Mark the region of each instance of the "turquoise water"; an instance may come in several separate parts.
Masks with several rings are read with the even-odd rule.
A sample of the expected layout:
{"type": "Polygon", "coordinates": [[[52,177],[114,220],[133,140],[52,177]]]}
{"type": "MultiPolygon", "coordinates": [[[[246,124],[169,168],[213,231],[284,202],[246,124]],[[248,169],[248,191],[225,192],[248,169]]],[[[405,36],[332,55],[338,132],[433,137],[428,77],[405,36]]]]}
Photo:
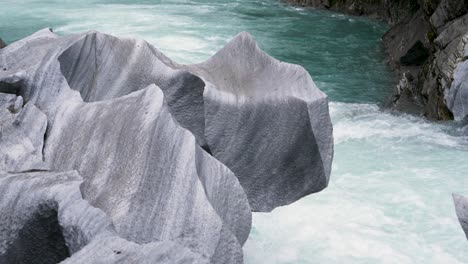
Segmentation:
{"type": "Polygon", "coordinates": [[[468,195],[468,138],[462,136],[461,127],[452,123],[433,123],[417,117],[383,111],[377,106],[388,94],[391,89],[392,80],[379,40],[388,27],[380,23],[362,18],[349,17],[336,13],[290,7],[275,0],[199,1],[172,0],[164,1],[46,0],[28,0],[18,1],[2,0],[0,12],[0,36],[9,43],[45,27],[51,27],[59,34],[67,34],[94,29],[111,34],[144,38],[178,62],[185,63],[199,62],[207,58],[224,45],[232,36],[241,31],[250,31],[262,48],[278,59],[303,65],[308,70],[319,87],[329,95],[335,140],[335,157],[330,185],[325,191],[305,198],[289,206],[278,208],[268,214],[254,214],[254,223],[250,237],[244,248],[246,263],[426,263],[468,263],[468,243],[457,221],[451,198],[452,191],[468,195]]]}

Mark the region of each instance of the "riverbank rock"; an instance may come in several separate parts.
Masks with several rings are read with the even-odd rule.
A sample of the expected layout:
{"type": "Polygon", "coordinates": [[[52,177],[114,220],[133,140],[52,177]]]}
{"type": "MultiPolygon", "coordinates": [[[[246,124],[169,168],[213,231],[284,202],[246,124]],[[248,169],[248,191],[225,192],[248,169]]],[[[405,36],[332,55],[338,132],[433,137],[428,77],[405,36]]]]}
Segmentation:
{"type": "Polygon", "coordinates": [[[393,26],[383,37],[383,43],[389,56],[389,63],[392,67],[397,77],[393,95],[389,100],[388,105],[396,109],[423,115],[431,119],[442,120],[464,120],[467,116],[468,103],[466,69],[465,63],[468,52],[466,47],[468,31],[468,2],[464,0],[418,0],[404,1],[388,0],[362,1],[358,0],[348,1],[297,0],[290,2],[338,11],[355,15],[364,15],[384,20],[393,26]]]}
{"type": "Polygon", "coordinates": [[[455,206],[456,213],[459,220],[461,226],[468,240],[468,199],[465,197],[457,194],[453,194],[453,198],[455,206]]]}
{"type": "Polygon", "coordinates": [[[433,5],[433,8],[423,8],[407,21],[401,23],[390,30],[384,37],[384,43],[390,56],[390,61],[397,73],[404,78],[404,74],[412,74],[415,78],[413,85],[402,90],[396,89],[395,93],[403,100],[394,100],[392,105],[398,109],[405,110],[404,101],[410,100],[415,104],[420,106],[419,113],[432,119],[445,120],[455,119],[462,120],[467,116],[463,109],[468,105],[464,92],[467,80],[464,76],[463,63],[466,59],[465,52],[466,35],[468,34],[467,19],[467,8],[463,0],[451,1],[443,1],[433,5]],[[421,66],[411,67],[395,61],[403,55],[394,47],[407,47],[419,42],[423,43],[425,48],[429,51],[429,57],[421,66]],[[421,21],[419,25],[414,21],[421,21]]]}
{"type": "Polygon", "coordinates": [[[118,38],[93,31],[87,33],[60,37],[47,28],[0,50],[0,68],[0,108],[10,130],[0,136],[0,158],[6,157],[1,165],[0,188],[18,184],[27,186],[2,200],[6,213],[16,200],[24,199],[23,208],[47,208],[42,211],[23,209],[31,213],[15,228],[2,230],[13,235],[0,236],[0,245],[9,245],[0,254],[6,260],[18,259],[25,262],[45,252],[44,258],[54,262],[66,257],[65,263],[93,263],[98,259],[105,263],[243,263],[242,246],[249,235],[251,224],[251,210],[268,211],[277,206],[288,204],[306,195],[324,189],[328,182],[333,152],[332,130],[326,97],[314,84],[307,72],[301,67],[277,61],[260,50],[248,34],[242,33],[205,63],[180,66],[143,40],[118,38]],[[24,253],[43,241],[27,243],[33,232],[57,242],[31,251],[32,255],[24,253]],[[96,231],[84,241],[82,233],[102,224],[110,226],[96,231]],[[75,201],[80,204],[80,209],[67,209],[67,219],[61,211],[75,201]],[[52,224],[52,234],[42,232],[45,222],[52,224]],[[81,211],[86,208],[101,215],[89,217],[81,211]],[[28,146],[27,151],[10,152],[12,143],[15,149],[28,146]],[[75,218],[80,219],[77,228],[67,222],[75,218]],[[12,232],[25,229],[28,236],[12,232]]]}
{"type": "Polygon", "coordinates": [[[359,16],[366,16],[377,19],[383,20],[391,24],[398,24],[403,18],[407,17],[419,9],[419,0],[407,0],[403,1],[399,0],[284,0],[287,2],[303,6],[308,6],[327,9],[348,14],[359,16]]]}
{"type": "Polygon", "coordinates": [[[1,49],[7,46],[7,45],[0,37],[0,49],[1,49]]]}

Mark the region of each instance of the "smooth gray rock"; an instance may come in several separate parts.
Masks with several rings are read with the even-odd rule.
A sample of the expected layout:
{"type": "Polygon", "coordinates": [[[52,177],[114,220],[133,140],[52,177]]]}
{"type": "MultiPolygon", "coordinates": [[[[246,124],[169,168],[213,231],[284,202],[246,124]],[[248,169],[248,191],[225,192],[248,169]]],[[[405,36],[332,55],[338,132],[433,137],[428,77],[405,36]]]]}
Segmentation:
{"type": "Polygon", "coordinates": [[[213,156],[225,164],[235,173],[248,196],[251,207],[256,211],[270,211],[276,207],[291,203],[304,196],[321,190],[328,185],[333,153],[332,125],[329,117],[327,97],[318,89],[305,69],[300,66],[278,61],[259,49],[252,37],[247,33],[240,33],[218,53],[203,63],[184,67],[201,78],[206,84],[204,92],[205,124],[205,137],[213,156]]]}
{"type": "Polygon", "coordinates": [[[458,194],[453,194],[453,198],[455,206],[456,213],[459,220],[461,226],[468,240],[468,199],[465,197],[458,194]]]}
{"type": "Polygon", "coordinates": [[[210,263],[207,258],[171,241],[157,241],[146,244],[137,244],[119,237],[111,221],[104,212],[91,206],[82,197],[80,191],[81,177],[74,171],[57,173],[44,172],[13,174],[0,173],[0,191],[2,195],[0,202],[0,254],[0,263],[125,263],[210,263]]]}

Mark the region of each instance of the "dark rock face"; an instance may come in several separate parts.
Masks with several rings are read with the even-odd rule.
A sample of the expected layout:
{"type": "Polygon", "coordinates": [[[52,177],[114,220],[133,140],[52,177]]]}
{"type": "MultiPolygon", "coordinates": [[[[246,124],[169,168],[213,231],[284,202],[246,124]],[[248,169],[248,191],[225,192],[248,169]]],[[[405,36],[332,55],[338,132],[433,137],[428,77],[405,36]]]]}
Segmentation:
{"type": "Polygon", "coordinates": [[[421,65],[426,61],[429,56],[429,52],[428,50],[421,41],[417,41],[407,52],[404,56],[400,58],[400,62],[402,65],[409,66],[413,65],[417,66],[421,65]]]}
{"type": "Polygon", "coordinates": [[[0,72],[0,82],[5,88],[0,95],[0,121],[5,128],[0,136],[0,193],[7,195],[0,200],[0,211],[10,213],[11,218],[0,218],[0,226],[10,226],[15,221],[20,229],[0,228],[0,258],[14,259],[33,246],[23,241],[32,232],[38,232],[58,243],[50,244],[44,238],[42,250],[52,253],[44,258],[52,262],[67,256],[63,250],[54,254],[50,248],[62,248],[62,235],[70,255],[63,263],[125,263],[243,263],[242,246],[249,235],[251,224],[251,210],[268,211],[278,206],[288,204],[308,194],[322,190],[328,184],[333,154],[333,140],[327,98],[315,85],[303,67],[277,61],[259,49],[249,34],[241,33],[222,50],[206,62],[194,65],[179,65],[142,40],[118,38],[96,32],[60,37],[45,29],[0,50],[0,61],[6,70],[0,72]],[[43,218],[62,227],[42,232],[43,218]]]}
{"type": "Polygon", "coordinates": [[[466,72],[464,64],[468,56],[468,49],[466,45],[468,41],[468,0],[413,0],[409,1],[391,0],[377,0],[373,1],[355,0],[351,1],[345,0],[326,1],[320,0],[290,1],[290,2],[335,10],[354,15],[364,15],[381,19],[387,22],[393,26],[383,37],[383,43],[389,56],[389,62],[397,76],[399,80],[395,86],[394,93],[389,103],[392,108],[420,114],[432,119],[445,120],[455,119],[462,120],[468,117],[468,93],[466,72]]]}
{"type": "Polygon", "coordinates": [[[418,10],[420,6],[419,0],[287,0],[287,2],[304,6],[309,6],[328,9],[353,15],[362,16],[367,16],[383,20],[388,22],[391,24],[396,24],[400,22],[402,18],[404,18],[418,10]]]}
{"type": "MultiPolygon", "coordinates": [[[[444,1],[439,2],[423,1],[421,10],[416,13],[410,18],[393,27],[384,37],[384,43],[390,56],[390,63],[402,80],[405,74],[415,76],[415,80],[408,86],[395,88],[395,94],[399,96],[401,100],[394,100],[393,106],[399,109],[404,109],[404,101],[410,101],[415,105],[420,106],[418,112],[432,119],[448,120],[454,118],[460,120],[464,118],[464,114],[459,111],[460,107],[453,106],[468,103],[467,101],[454,92],[457,88],[452,89],[452,81],[461,79],[453,74],[463,60],[465,47],[464,37],[468,32],[468,28],[463,26],[465,22],[464,16],[458,17],[466,13],[466,6],[463,4],[464,0],[444,1]],[[405,47],[418,45],[422,48],[419,42],[423,43],[424,48],[428,50],[428,59],[422,64],[409,64],[397,59],[405,51],[405,47]],[[404,47],[399,49],[394,47],[404,47]]],[[[462,85],[466,81],[457,81],[462,85]]]]}

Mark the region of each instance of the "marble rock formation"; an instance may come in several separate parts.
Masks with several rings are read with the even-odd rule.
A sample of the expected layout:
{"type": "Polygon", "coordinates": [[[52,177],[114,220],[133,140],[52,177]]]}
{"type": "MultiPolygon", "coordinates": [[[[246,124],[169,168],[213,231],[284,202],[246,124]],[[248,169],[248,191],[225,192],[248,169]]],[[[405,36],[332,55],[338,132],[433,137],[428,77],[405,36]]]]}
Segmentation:
{"type": "Polygon", "coordinates": [[[259,49],[249,34],[240,33],[220,51],[204,63],[186,66],[188,70],[201,78],[206,84],[204,89],[205,127],[205,138],[212,155],[225,164],[235,173],[248,196],[251,207],[257,211],[269,211],[278,206],[285,205],[311,193],[319,191],[327,186],[330,174],[333,151],[332,126],[329,115],[327,98],[315,85],[310,76],[303,67],[278,61],[259,49]]]}
{"type": "Polygon", "coordinates": [[[2,196],[0,204],[0,263],[128,263],[210,263],[208,258],[174,241],[155,241],[145,244],[138,244],[121,238],[115,228],[110,218],[101,210],[92,206],[81,197],[80,186],[82,179],[76,171],[67,172],[0,173],[0,189],[2,196]]]}
{"type": "Polygon", "coordinates": [[[453,198],[455,206],[457,216],[464,232],[468,239],[468,199],[465,197],[457,194],[453,194],[453,198]]]}
{"type": "Polygon", "coordinates": [[[0,260],[26,261],[42,259],[46,262],[91,263],[98,259],[106,263],[243,263],[242,246],[249,235],[251,224],[251,210],[268,211],[277,206],[288,204],[310,193],[319,191],[327,186],[333,153],[332,130],[326,97],[314,84],[311,78],[302,67],[277,61],[260,50],[248,34],[242,33],[217,54],[204,63],[193,65],[178,65],[144,41],[114,37],[96,32],[59,37],[46,28],[0,50],[0,190],[9,194],[0,198],[0,231],[0,260]]]}

